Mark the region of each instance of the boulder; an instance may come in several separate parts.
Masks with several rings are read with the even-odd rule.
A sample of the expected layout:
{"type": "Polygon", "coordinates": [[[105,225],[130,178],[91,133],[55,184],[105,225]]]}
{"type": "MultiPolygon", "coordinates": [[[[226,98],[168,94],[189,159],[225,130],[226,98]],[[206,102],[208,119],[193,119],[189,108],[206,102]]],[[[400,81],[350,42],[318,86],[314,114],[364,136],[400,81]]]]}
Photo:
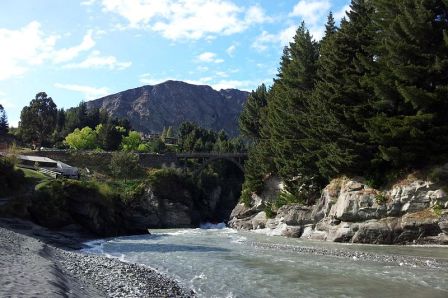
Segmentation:
{"type": "Polygon", "coordinates": [[[312,208],[310,207],[304,206],[300,204],[292,204],[290,205],[285,205],[278,209],[276,218],[282,218],[285,223],[289,225],[304,225],[308,224],[313,223],[312,214],[312,208]]]}
{"type": "Polygon", "coordinates": [[[386,214],[386,206],[377,202],[378,191],[368,187],[359,182],[345,179],[342,184],[341,189],[336,202],[331,208],[328,215],[336,218],[342,221],[351,222],[355,222],[381,218],[386,214]]]}
{"type": "Polygon", "coordinates": [[[284,236],[292,238],[298,238],[302,236],[303,231],[303,227],[301,226],[287,226],[283,229],[282,233],[282,236],[284,236]]]}
{"type": "Polygon", "coordinates": [[[397,238],[401,232],[400,222],[398,218],[388,217],[390,218],[386,218],[378,220],[370,220],[359,224],[358,230],[353,237],[352,240],[353,243],[360,243],[383,244],[391,244],[395,243],[397,238]]]}
{"type": "Polygon", "coordinates": [[[342,222],[340,224],[331,227],[328,232],[327,240],[335,242],[350,242],[352,238],[355,234],[358,229],[358,224],[356,223],[342,222]]]}
{"type": "Polygon", "coordinates": [[[251,221],[253,230],[254,229],[261,229],[265,228],[266,224],[266,223],[268,219],[265,212],[263,211],[261,212],[259,212],[251,221]]]}
{"type": "Polygon", "coordinates": [[[438,225],[442,232],[448,235],[448,211],[444,211],[446,212],[443,212],[439,220],[439,221],[438,225]]]}

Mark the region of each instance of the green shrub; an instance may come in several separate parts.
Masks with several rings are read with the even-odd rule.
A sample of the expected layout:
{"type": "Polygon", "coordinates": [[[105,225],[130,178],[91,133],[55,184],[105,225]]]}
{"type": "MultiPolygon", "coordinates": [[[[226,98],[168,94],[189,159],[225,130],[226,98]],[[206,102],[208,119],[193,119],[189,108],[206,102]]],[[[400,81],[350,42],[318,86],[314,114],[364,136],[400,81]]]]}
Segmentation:
{"type": "Polygon", "coordinates": [[[163,169],[155,169],[148,173],[148,177],[147,179],[155,195],[162,199],[166,199],[177,202],[185,202],[192,199],[191,195],[194,193],[196,188],[189,177],[185,175],[174,169],[165,168],[163,169]]]}
{"type": "Polygon", "coordinates": [[[437,183],[443,184],[444,186],[448,186],[448,169],[447,169],[443,167],[436,167],[429,173],[428,177],[432,182],[437,183]]]}
{"type": "Polygon", "coordinates": [[[436,202],[436,203],[432,208],[433,212],[438,216],[441,216],[442,214],[443,209],[442,205],[438,202],[436,202]]]}
{"type": "Polygon", "coordinates": [[[303,204],[306,200],[302,197],[300,195],[296,196],[289,192],[285,190],[283,190],[279,192],[277,197],[275,201],[274,200],[274,205],[277,209],[285,205],[301,203],[303,204]]]}
{"type": "Polygon", "coordinates": [[[0,196],[10,194],[22,188],[25,183],[25,179],[24,174],[21,170],[16,170],[13,161],[7,158],[0,157],[0,196]]]}
{"type": "Polygon", "coordinates": [[[250,190],[246,189],[244,189],[241,193],[240,202],[244,204],[247,207],[251,207],[252,200],[251,198],[251,194],[250,190]]]}
{"type": "Polygon", "coordinates": [[[272,204],[270,203],[266,203],[264,207],[264,212],[266,213],[266,217],[268,218],[272,218],[276,215],[272,208],[272,204]]]}
{"type": "Polygon", "coordinates": [[[379,193],[375,195],[375,199],[376,203],[380,205],[385,204],[388,200],[388,199],[383,193],[379,193]]]}

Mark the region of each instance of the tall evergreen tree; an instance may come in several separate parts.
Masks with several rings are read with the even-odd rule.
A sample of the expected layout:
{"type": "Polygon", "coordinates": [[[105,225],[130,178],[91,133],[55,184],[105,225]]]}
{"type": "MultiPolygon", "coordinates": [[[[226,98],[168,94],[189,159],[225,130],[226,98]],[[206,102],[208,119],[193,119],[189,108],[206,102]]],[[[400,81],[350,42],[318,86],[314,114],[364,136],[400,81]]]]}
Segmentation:
{"type": "Polygon", "coordinates": [[[3,136],[7,134],[9,130],[9,126],[6,113],[2,105],[0,103],[0,136],[3,136]]]}
{"type": "MultiPolygon", "coordinates": [[[[367,71],[362,62],[368,58],[366,48],[372,45],[374,32],[371,28],[371,17],[373,9],[368,0],[352,0],[351,9],[348,13],[348,20],[343,19],[339,31],[327,30],[327,34],[321,45],[318,74],[319,79],[313,94],[314,99],[311,103],[312,117],[309,117],[313,123],[311,133],[319,159],[318,164],[320,173],[327,178],[342,174],[361,174],[366,172],[369,167],[373,148],[369,142],[369,138],[365,127],[365,123],[371,112],[369,102],[372,92],[361,83],[367,71]]],[[[326,28],[333,28],[331,15],[326,28]]]]}
{"type": "Polygon", "coordinates": [[[261,114],[265,112],[265,108],[267,104],[267,95],[268,93],[265,85],[263,84],[258,86],[256,90],[251,92],[244,106],[239,119],[239,127],[242,134],[247,137],[253,140],[259,139],[261,137],[260,132],[262,124],[261,121],[261,114]]]}
{"type": "Polygon", "coordinates": [[[278,76],[269,94],[267,113],[267,127],[273,159],[278,173],[284,180],[290,191],[296,193],[307,190],[316,174],[315,160],[313,154],[306,150],[305,145],[308,137],[306,132],[309,128],[307,107],[315,84],[317,68],[318,46],[303,23],[302,23],[289,47],[285,50],[281,62],[278,76]]]}
{"type": "Polygon", "coordinates": [[[376,9],[375,22],[378,26],[378,34],[375,46],[371,50],[376,59],[372,63],[376,73],[368,78],[374,88],[376,97],[374,104],[376,114],[369,121],[368,130],[373,141],[378,144],[379,152],[376,161],[396,169],[413,168],[425,165],[429,162],[446,162],[448,158],[448,38],[448,0],[399,0],[395,1],[373,0],[376,9]]]}

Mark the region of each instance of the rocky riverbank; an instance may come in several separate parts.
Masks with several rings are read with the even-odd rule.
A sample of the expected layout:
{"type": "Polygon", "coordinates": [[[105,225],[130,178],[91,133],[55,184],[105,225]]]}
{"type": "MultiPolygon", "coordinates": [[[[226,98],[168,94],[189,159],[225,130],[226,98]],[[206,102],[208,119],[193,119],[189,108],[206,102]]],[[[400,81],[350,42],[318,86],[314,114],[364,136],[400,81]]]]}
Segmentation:
{"type": "MultiPolygon", "coordinates": [[[[27,222],[8,222],[2,221],[0,229],[0,280],[0,297],[143,297],[194,297],[194,293],[182,287],[174,280],[150,268],[133,264],[125,263],[118,260],[94,255],[90,255],[55,247],[47,242],[56,242],[59,246],[63,246],[64,236],[56,234],[50,237],[51,233],[27,222]],[[18,233],[11,230],[14,225],[20,230],[34,231],[34,236],[18,233]]],[[[67,244],[73,248],[73,240],[67,244]]]]}
{"type": "Polygon", "coordinates": [[[282,183],[278,178],[272,177],[267,182],[264,192],[260,195],[252,194],[252,203],[250,207],[240,203],[233,210],[229,224],[232,228],[247,230],[263,230],[266,234],[339,242],[386,244],[404,244],[409,243],[430,244],[448,244],[448,196],[442,185],[410,174],[406,179],[400,181],[385,189],[375,189],[369,186],[363,178],[354,179],[345,178],[336,179],[324,188],[319,199],[312,207],[299,204],[284,205],[276,210],[273,218],[268,218],[264,209],[267,204],[272,203],[283,189],[282,183]]]}

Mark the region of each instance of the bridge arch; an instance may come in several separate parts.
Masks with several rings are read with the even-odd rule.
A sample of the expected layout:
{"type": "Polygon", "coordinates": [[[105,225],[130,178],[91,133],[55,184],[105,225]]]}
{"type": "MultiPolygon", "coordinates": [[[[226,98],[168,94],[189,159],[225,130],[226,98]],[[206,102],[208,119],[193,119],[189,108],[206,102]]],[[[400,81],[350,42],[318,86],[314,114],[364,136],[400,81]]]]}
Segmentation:
{"type": "Polygon", "coordinates": [[[244,167],[241,162],[235,159],[236,158],[221,156],[215,156],[217,157],[212,157],[205,159],[202,163],[199,168],[198,168],[194,171],[195,175],[195,176],[201,173],[207,166],[215,161],[219,160],[223,160],[228,161],[232,163],[237,167],[240,169],[243,174],[243,176],[245,172],[244,167]]]}

